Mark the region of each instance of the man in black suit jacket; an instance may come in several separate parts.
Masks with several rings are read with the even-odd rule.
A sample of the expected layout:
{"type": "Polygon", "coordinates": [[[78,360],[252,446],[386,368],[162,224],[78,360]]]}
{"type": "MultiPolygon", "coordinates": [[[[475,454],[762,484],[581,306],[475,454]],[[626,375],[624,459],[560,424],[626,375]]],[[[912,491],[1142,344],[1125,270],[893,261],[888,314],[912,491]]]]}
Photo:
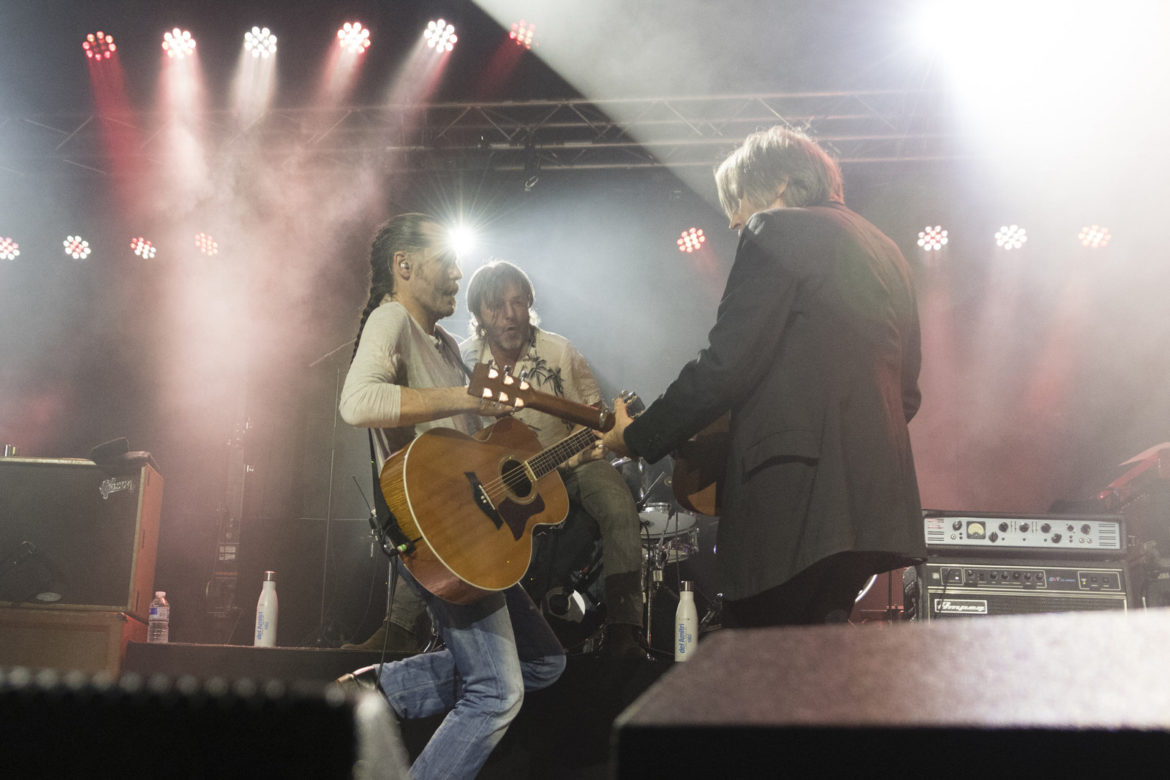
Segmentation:
{"type": "Polygon", "coordinates": [[[741,239],[708,344],[653,405],[632,422],[616,400],[619,422],[603,439],[608,448],[657,461],[720,416],[729,412],[730,446],[723,486],[718,549],[725,627],[830,623],[846,619],[861,587],[872,574],[905,565],[924,554],[920,504],[907,424],[919,407],[920,336],[914,293],[907,263],[893,242],[867,221],[844,206],[840,172],[835,162],[806,135],[780,126],[751,135],[715,173],[722,204],[741,239]]]}

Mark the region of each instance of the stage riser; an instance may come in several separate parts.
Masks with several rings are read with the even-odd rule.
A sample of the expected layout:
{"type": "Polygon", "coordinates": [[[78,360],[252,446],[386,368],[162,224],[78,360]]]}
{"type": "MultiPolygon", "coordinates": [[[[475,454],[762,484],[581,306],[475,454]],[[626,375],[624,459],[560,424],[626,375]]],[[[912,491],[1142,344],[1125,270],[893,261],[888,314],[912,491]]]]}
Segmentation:
{"type": "Polygon", "coordinates": [[[1164,649],[1170,641],[1170,613],[1162,610],[1031,615],[867,626],[831,626],[714,633],[689,663],[676,666],[618,718],[615,728],[616,777],[736,775],[819,777],[937,773],[965,776],[1138,776],[1149,771],[1149,757],[1170,748],[1170,679],[1164,674],[1164,649]]]}

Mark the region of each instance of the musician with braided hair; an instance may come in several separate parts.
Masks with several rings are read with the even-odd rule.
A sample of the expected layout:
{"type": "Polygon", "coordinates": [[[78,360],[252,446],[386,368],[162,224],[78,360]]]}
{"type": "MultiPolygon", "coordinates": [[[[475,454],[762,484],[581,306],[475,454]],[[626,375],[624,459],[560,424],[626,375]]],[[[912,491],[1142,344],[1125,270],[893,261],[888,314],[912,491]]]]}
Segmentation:
{"type": "MultiPolygon", "coordinates": [[[[480,427],[479,415],[498,416],[507,409],[467,395],[457,342],[437,323],[454,312],[461,271],[438,222],[424,214],[408,213],[394,217],[380,228],[371,247],[371,294],[362,315],[355,352],[341,393],[340,414],[347,423],[373,430],[378,466],[428,428],[449,427],[470,435],[480,427]]],[[[418,585],[401,566],[403,579],[423,600],[445,647],[441,650],[359,670],[338,680],[346,688],[379,688],[399,718],[416,718],[448,713],[411,769],[413,778],[475,777],[519,710],[525,691],[546,687],[557,680],[565,667],[564,653],[554,633],[519,584],[470,604],[458,605],[441,600],[418,585]]]]}

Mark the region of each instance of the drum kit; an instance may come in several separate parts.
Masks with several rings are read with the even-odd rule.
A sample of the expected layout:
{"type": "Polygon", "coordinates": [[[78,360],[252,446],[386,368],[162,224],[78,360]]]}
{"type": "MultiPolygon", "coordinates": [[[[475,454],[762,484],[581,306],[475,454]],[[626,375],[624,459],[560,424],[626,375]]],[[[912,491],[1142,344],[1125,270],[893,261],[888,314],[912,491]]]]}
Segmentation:
{"type": "MultiPolygon", "coordinates": [[[[627,483],[639,512],[642,541],[642,573],[647,644],[656,655],[672,656],[673,621],[682,579],[694,581],[702,633],[718,627],[719,599],[715,592],[714,550],[717,519],[683,510],[674,499],[670,486],[671,463],[648,465],[638,460],[623,458],[612,463],[627,483]]],[[[591,652],[604,616],[603,550],[596,536],[580,530],[584,524],[575,521],[572,512],[567,522],[537,537],[534,561],[523,583],[569,652],[591,652]]]]}

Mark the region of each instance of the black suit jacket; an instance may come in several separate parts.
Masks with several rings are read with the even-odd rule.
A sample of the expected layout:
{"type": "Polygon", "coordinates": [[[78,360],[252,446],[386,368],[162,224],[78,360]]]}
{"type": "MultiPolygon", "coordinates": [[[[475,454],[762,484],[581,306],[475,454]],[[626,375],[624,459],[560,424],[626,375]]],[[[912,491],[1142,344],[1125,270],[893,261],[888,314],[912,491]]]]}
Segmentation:
{"type": "Polygon", "coordinates": [[[818,560],[842,551],[890,552],[913,558],[924,554],[920,504],[907,425],[919,407],[920,334],[915,299],[907,263],[893,242],[860,216],[839,204],[819,207],[774,209],[753,215],[744,229],[708,344],[658,400],[627,428],[624,438],[633,451],[652,461],[660,459],[724,412],[730,411],[730,445],[718,538],[719,565],[725,597],[739,600],[780,584],[818,560]]]}

